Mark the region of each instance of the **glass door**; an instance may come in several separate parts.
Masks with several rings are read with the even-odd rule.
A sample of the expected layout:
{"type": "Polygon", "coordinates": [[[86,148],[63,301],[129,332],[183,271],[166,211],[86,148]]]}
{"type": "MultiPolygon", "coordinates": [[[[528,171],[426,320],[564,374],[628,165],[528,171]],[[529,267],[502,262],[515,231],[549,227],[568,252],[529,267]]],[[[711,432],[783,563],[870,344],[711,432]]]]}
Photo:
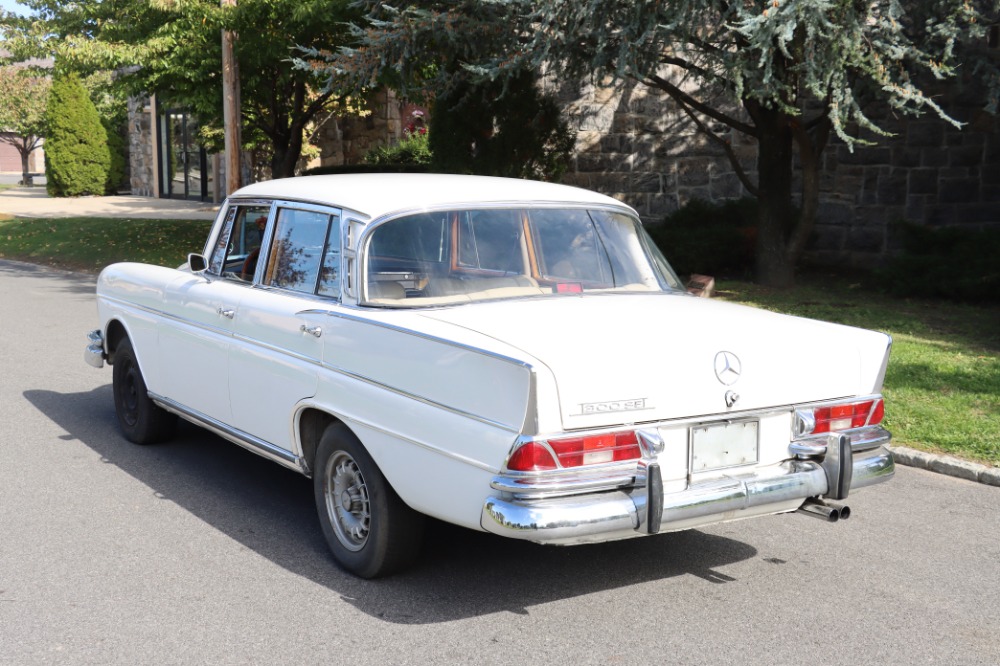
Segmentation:
{"type": "Polygon", "coordinates": [[[159,147],[160,161],[161,197],[170,198],[209,200],[211,190],[212,174],[205,150],[196,143],[198,123],[187,111],[176,109],[168,109],[160,115],[159,147]]]}

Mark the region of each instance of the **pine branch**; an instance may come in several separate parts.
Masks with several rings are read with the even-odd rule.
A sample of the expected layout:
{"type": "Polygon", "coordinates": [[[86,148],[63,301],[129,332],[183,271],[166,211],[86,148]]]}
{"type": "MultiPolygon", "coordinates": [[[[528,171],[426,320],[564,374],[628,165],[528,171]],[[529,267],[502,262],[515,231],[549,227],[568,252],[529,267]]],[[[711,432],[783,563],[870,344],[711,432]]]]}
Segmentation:
{"type": "Polygon", "coordinates": [[[662,90],[672,97],[675,101],[682,102],[702,114],[727,125],[736,130],[753,137],[758,137],[758,131],[756,127],[742,122],[731,116],[700,102],[673,84],[653,73],[644,79],[643,83],[662,90]]]}

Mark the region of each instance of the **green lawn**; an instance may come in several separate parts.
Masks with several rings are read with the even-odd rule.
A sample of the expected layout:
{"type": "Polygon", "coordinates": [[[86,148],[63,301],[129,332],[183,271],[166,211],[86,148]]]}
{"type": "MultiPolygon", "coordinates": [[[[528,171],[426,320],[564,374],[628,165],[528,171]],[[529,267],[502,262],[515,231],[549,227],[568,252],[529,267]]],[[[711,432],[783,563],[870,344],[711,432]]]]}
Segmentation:
{"type": "MultiPolygon", "coordinates": [[[[776,291],[745,282],[720,281],[717,297],[782,312],[888,332],[895,339],[884,390],[887,401],[886,426],[893,431],[895,443],[1000,465],[1000,308],[957,304],[944,301],[890,298],[839,276],[805,275],[794,290],[776,291]]],[[[137,261],[173,267],[182,264],[189,252],[201,252],[211,221],[192,221],[88,218],[47,219],[0,219],[0,257],[77,270],[94,272],[115,261],[137,261]]]]}
{"type": "Polygon", "coordinates": [[[188,253],[202,251],[212,221],[196,220],[161,220],[106,218],[13,218],[0,221],[0,257],[74,270],[97,272],[106,265],[120,261],[135,261],[167,266],[177,266],[185,261],[188,253]]]}
{"type": "Polygon", "coordinates": [[[812,276],[801,279],[798,288],[781,292],[742,282],[721,282],[719,297],[780,312],[883,331],[892,335],[894,342],[885,383],[886,425],[894,433],[894,443],[930,451],[947,453],[1000,466],[1000,308],[957,304],[936,300],[890,298],[836,276],[812,276]]]}

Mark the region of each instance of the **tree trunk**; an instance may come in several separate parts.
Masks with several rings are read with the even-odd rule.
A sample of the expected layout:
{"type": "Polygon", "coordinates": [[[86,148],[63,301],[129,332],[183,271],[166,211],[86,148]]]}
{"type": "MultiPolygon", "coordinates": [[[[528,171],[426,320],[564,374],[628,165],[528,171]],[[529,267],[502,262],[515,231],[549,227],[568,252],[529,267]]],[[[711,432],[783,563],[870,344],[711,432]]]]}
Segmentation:
{"type": "Polygon", "coordinates": [[[756,256],[756,280],[765,286],[783,287],[793,286],[795,265],[787,250],[789,233],[795,222],[792,201],[793,149],[793,133],[787,116],[776,110],[757,108],[754,114],[759,132],[758,176],[759,180],[759,211],[756,256]]]}
{"type": "Polygon", "coordinates": [[[291,177],[295,175],[295,168],[301,153],[301,130],[297,142],[294,136],[285,136],[273,141],[273,150],[271,158],[271,177],[274,179],[291,177]]]}
{"type": "Polygon", "coordinates": [[[33,185],[29,167],[29,161],[30,151],[22,150],[19,147],[19,152],[21,157],[22,173],[22,185],[27,186],[33,185]]]}
{"type": "Polygon", "coordinates": [[[803,177],[802,198],[802,211],[794,234],[789,244],[789,257],[797,265],[812,234],[814,228],[819,207],[819,193],[822,156],[828,142],[832,126],[828,118],[822,118],[810,131],[800,124],[795,125],[796,142],[798,146],[803,177]]]}

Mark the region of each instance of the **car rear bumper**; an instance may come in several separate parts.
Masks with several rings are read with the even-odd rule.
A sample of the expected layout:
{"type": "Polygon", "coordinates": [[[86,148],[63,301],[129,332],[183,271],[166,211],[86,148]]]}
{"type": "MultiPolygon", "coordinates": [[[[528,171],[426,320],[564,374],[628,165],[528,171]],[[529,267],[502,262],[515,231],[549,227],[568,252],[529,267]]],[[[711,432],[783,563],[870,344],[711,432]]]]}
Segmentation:
{"type": "MultiPolygon", "coordinates": [[[[791,459],[770,467],[758,468],[750,475],[734,475],[694,485],[680,492],[664,493],[658,490],[658,470],[633,488],[581,495],[535,499],[489,497],[482,510],[481,525],[485,530],[503,536],[536,542],[567,545],[624,538],[662,531],[670,531],[753,516],[797,510],[807,499],[829,495],[831,480],[828,468],[818,461],[791,459]]],[[[887,480],[894,475],[894,461],[885,445],[855,454],[851,458],[850,490],[857,489],[887,480]]]]}
{"type": "Polygon", "coordinates": [[[88,346],[86,347],[84,357],[86,362],[93,367],[98,368],[102,368],[104,364],[105,354],[103,337],[100,330],[94,330],[88,333],[88,346]]]}

